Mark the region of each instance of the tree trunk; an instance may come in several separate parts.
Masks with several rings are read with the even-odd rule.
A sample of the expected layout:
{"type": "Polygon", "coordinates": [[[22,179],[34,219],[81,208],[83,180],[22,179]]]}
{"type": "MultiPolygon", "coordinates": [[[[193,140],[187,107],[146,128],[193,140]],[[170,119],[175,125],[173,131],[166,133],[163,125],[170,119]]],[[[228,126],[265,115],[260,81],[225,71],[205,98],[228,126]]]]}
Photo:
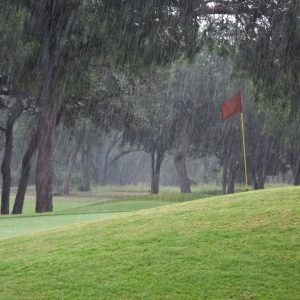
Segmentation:
{"type": "Polygon", "coordinates": [[[253,181],[253,186],[254,190],[257,190],[258,188],[258,184],[255,171],[254,168],[251,173],[252,183],[253,181]]]}
{"type": "Polygon", "coordinates": [[[294,174],[294,180],[293,184],[296,186],[299,186],[300,184],[300,164],[299,162],[298,169],[297,168],[294,174]]]}
{"type": "Polygon", "coordinates": [[[174,162],[178,175],[179,182],[180,188],[181,193],[191,193],[190,183],[188,177],[186,166],[186,156],[184,153],[180,152],[179,153],[175,155],[174,162]]]}
{"type": "MultiPolygon", "coordinates": [[[[36,173],[36,212],[45,212],[53,210],[52,195],[53,165],[54,132],[59,104],[58,98],[55,94],[58,84],[67,72],[71,62],[76,58],[71,55],[72,51],[63,53],[62,51],[62,43],[71,31],[73,25],[70,21],[73,11],[78,9],[80,5],[81,1],[30,1],[33,16],[36,20],[43,22],[42,43],[43,46],[41,59],[42,77],[43,84],[42,89],[40,106],[39,133],[37,150],[38,149],[36,173]]],[[[82,57],[85,50],[78,56],[82,57]]]]}
{"type": "Polygon", "coordinates": [[[30,168],[31,160],[35,152],[36,152],[38,139],[38,132],[36,131],[33,135],[29,144],[27,150],[24,155],[22,161],[22,166],[21,175],[15,200],[13,209],[12,214],[21,214],[23,209],[24,200],[28,184],[28,181],[30,173],[30,168]]]}
{"type": "Polygon", "coordinates": [[[109,164],[110,155],[112,151],[117,144],[121,139],[122,136],[117,132],[116,132],[113,137],[111,141],[108,145],[105,153],[104,162],[104,166],[102,178],[101,183],[101,185],[106,185],[107,175],[108,170],[111,164],[110,162],[109,164]]]}
{"type": "Polygon", "coordinates": [[[258,175],[258,179],[257,183],[258,183],[257,187],[259,187],[256,189],[264,189],[265,181],[266,178],[262,171],[260,171],[258,175]]]}
{"type": "Polygon", "coordinates": [[[227,182],[227,163],[224,162],[223,167],[222,182],[222,191],[224,195],[226,194],[227,182]]]}
{"type": "Polygon", "coordinates": [[[160,173],[161,168],[161,164],[164,158],[164,154],[162,151],[158,150],[156,151],[154,151],[151,152],[151,194],[157,194],[159,193],[160,173]],[[155,152],[156,152],[156,156],[155,153],[155,152]]]}
{"type": "Polygon", "coordinates": [[[9,199],[10,195],[11,177],[11,168],[10,170],[12,152],[13,144],[13,129],[10,125],[9,127],[6,127],[5,134],[5,150],[3,160],[1,167],[2,179],[2,185],[1,206],[1,214],[9,214],[9,199]]]}
{"type": "Polygon", "coordinates": [[[78,149],[74,149],[76,150],[72,152],[68,158],[65,166],[64,175],[64,179],[62,185],[60,189],[60,194],[63,195],[69,195],[70,191],[70,182],[73,169],[75,162],[77,157],[78,149]]]}
{"type": "Polygon", "coordinates": [[[229,181],[228,185],[227,194],[233,194],[235,191],[235,183],[236,171],[235,167],[231,167],[233,168],[230,168],[229,181]]]}
{"type": "Polygon", "coordinates": [[[103,172],[102,176],[101,183],[102,186],[106,185],[107,174],[108,168],[108,164],[110,151],[106,151],[105,155],[104,164],[103,172]]]}
{"type": "Polygon", "coordinates": [[[264,189],[264,188],[266,177],[264,174],[263,168],[259,168],[256,170],[252,170],[251,175],[253,183],[253,186],[255,190],[264,189]]]}
{"type": "Polygon", "coordinates": [[[83,162],[83,182],[80,190],[86,192],[91,190],[91,148],[91,144],[89,141],[84,145],[83,162]]]}
{"type": "Polygon", "coordinates": [[[75,148],[68,156],[67,162],[65,167],[64,176],[64,180],[60,190],[60,194],[64,195],[68,195],[69,194],[70,186],[70,182],[72,173],[79,149],[81,145],[82,138],[84,134],[85,130],[85,128],[84,127],[78,135],[77,133],[77,137],[75,139],[75,148]]]}
{"type": "Polygon", "coordinates": [[[56,85],[58,81],[57,72],[53,66],[51,61],[49,40],[46,39],[43,54],[43,65],[44,79],[41,101],[41,110],[39,122],[38,154],[37,158],[36,177],[36,213],[53,211],[52,192],[53,168],[54,132],[58,107],[58,101],[56,101],[54,93],[56,85]]]}
{"type": "Polygon", "coordinates": [[[11,178],[11,168],[10,170],[13,145],[13,129],[15,122],[21,114],[23,109],[21,103],[17,102],[17,104],[8,118],[6,123],[5,134],[5,149],[2,163],[1,167],[2,179],[2,183],[1,206],[1,214],[9,214],[9,200],[10,196],[11,178]]]}

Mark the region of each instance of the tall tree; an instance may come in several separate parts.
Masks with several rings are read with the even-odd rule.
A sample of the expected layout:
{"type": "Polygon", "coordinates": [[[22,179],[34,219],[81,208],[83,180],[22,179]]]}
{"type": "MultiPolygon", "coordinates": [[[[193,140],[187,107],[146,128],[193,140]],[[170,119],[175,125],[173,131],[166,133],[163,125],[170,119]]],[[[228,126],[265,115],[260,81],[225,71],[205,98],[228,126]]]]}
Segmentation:
{"type": "MultiPolygon", "coordinates": [[[[190,193],[191,191],[186,164],[187,157],[194,153],[197,146],[204,144],[208,134],[210,133],[210,128],[214,128],[214,123],[218,117],[218,110],[216,110],[216,102],[219,96],[224,90],[224,86],[228,80],[228,71],[223,61],[214,54],[204,50],[198,54],[192,66],[185,62],[175,64],[173,75],[169,89],[169,97],[172,98],[174,114],[173,120],[172,139],[172,150],[171,152],[174,156],[174,161],[178,174],[180,188],[182,193],[190,193]]],[[[198,146],[198,156],[202,155],[201,154],[198,146]]]]}
{"type": "Polygon", "coordinates": [[[30,138],[30,140],[24,155],[22,159],[21,174],[20,178],[13,208],[12,214],[21,214],[23,210],[23,207],[28,184],[29,177],[30,173],[31,163],[32,158],[36,151],[37,147],[38,136],[38,132],[36,128],[34,128],[30,138]]]}
{"type": "Polygon", "coordinates": [[[67,152],[67,157],[64,170],[63,182],[60,189],[60,194],[64,195],[68,195],[70,192],[70,184],[72,172],[76,161],[77,155],[82,144],[84,139],[86,129],[84,125],[80,128],[80,124],[77,124],[77,128],[74,128],[74,131],[72,132],[71,141],[72,146],[67,152]]]}
{"type": "MultiPolygon", "coordinates": [[[[39,128],[38,151],[36,178],[37,201],[36,212],[52,211],[52,206],[53,136],[55,120],[59,106],[58,87],[62,79],[70,70],[72,63],[79,59],[85,60],[89,58],[92,50],[97,50],[92,53],[119,65],[128,63],[135,67],[153,64],[161,64],[171,61],[184,51],[190,51],[197,35],[198,25],[195,18],[186,19],[185,22],[181,22],[185,29],[180,26],[171,29],[163,22],[171,18],[169,11],[171,4],[167,0],[164,4],[159,1],[148,3],[141,1],[122,2],[116,1],[90,2],[77,0],[33,1],[23,1],[30,13],[29,30],[34,38],[40,42],[40,66],[42,77],[41,97],[40,102],[41,112],[39,128]],[[181,39],[186,43],[180,43],[181,39]]],[[[173,2],[178,9],[180,19],[187,13],[186,6],[173,2]]]]}
{"type": "Polygon", "coordinates": [[[8,107],[8,111],[9,110],[5,126],[0,128],[5,134],[5,149],[3,159],[1,166],[2,180],[1,208],[1,214],[9,214],[9,203],[11,183],[11,162],[13,147],[13,134],[14,124],[21,114],[23,110],[23,102],[19,99],[10,99],[15,103],[10,107],[8,107]]]}
{"type": "Polygon", "coordinates": [[[162,162],[163,162],[165,155],[171,144],[171,137],[170,133],[172,122],[172,106],[171,99],[166,95],[168,82],[167,81],[164,73],[155,72],[147,74],[147,79],[148,85],[151,80],[151,88],[138,97],[137,98],[133,108],[135,116],[135,121],[125,127],[124,138],[124,143],[128,142],[130,145],[135,146],[138,150],[142,150],[150,154],[151,160],[151,193],[155,194],[159,193],[160,174],[162,162]]]}

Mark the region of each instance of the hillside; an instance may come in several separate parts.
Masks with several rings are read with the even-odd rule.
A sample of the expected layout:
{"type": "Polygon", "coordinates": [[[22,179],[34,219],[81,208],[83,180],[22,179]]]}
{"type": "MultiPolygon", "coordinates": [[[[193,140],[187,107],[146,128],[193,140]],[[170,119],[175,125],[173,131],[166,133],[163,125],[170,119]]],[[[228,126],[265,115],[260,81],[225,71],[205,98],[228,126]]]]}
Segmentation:
{"type": "Polygon", "coordinates": [[[111,190],[106,194],[91,192],[79,195],[73,195],[54,197],[54,211],[50,213],[37,214],[33,213],[35,206],[35,195],[27,195],[25,202],[24,214],[20,215],[0,215],[0,241],[9,238],[21,236],[30,233],[35,233],[71,224],[98,219],[128,212],[137,211],[171,204],[181,202],[210,197],[219,191],[209,191],[204,189],[200,192],[195,192],[192,194],[164,193],[157,195],[153,195],[137,193],[128,198],[126,196],[126,191],[123,191],[123,197],[114,198],[115,192],[111,190]]]}
{"type": "Polygon", "coordinates": [[[215,197],[128,213],[105,219],[70,225],[46,232],[0,241],[0,299],[290,299],[299,299],[300,267],[299,240],[300,188],[278,188],[268,190],[215,197]]]}

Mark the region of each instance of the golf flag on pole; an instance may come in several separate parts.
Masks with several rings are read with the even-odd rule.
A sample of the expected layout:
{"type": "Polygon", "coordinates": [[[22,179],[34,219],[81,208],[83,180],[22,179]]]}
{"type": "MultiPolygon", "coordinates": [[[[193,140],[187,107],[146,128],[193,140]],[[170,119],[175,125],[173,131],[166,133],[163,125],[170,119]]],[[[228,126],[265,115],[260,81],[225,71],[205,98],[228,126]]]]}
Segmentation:
{"type": "Polygon", "coordinates": [[[241,92],[239,91],[238,93],[226,101],[221,105],[221,113],[222,119],[223,121],[240,112],[241,114],[241,125],[242,137],[243,149],[244,165],[245,185],[245,190],[248,191],[248,183],[247,164],[246,149],[245,138],[244,121],[242,107],[242,101],[241,92]]]}
{"type": "Polygon", "coordinates": [[[238,92],[238,93],[223,103],[221,107],[221,111],[222,119],[223,121],[229,118],[239,112],[242,112],[242,105],[241,92],[238,92]]]}

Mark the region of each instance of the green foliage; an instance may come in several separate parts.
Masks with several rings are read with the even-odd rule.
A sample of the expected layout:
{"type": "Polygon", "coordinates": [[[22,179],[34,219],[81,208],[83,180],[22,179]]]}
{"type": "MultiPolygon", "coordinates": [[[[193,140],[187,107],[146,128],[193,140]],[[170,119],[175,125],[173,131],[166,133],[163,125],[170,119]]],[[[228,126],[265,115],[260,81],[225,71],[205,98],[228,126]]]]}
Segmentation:
{"type": "Polygon", "coordinates": [[[190,185],[195,185],[199,184],[198,180],[194,178],[189,177],[189,181],[190,185]]]}
{"type": "Polygon", "coordinates": [[[28,21],[30,17],[28,11],[13,3],[9,5],[6,2],[6,5],[0,4],[0,73],[9,77],[9,82],[13,87],[14,92],[19,91],[27,91],[28,86],[35,87],[32,85],[31,78],[32,67],[36,62],[36,56],[38,52],[39,46],[35,41],[28,41],[25,37],[24,32],[28,21]]]}
{"type": "Polygon", "coordinates": [[[299,98],[300,94],[299,81],[299,77],[300,57],[299,53],[300,41],[300,21],[299,23],[300,10],[299,1],[274,1],[273,6],[269,8],[270,13],[265,16],[263,22],[259,22],[259,17],[253,24],[249,24],[248,31],[241,32],[239,38],[239,50],[237,54],[237,69],[248,78],[250,77],[254,84],[256,100],[267,103],[268,107],[276,105],[282,109],[290,107],[293,112],[297,111],[299,107],[299,98]]]}
{"type": "Polygon", "coordinates": [[[168,95],[168,80],[167,80],[169,73],[163,70],[160,71],[148,72],[144,72],[144,79],[146,82],[146,90],[144,90],[143,82],[139,87],[142,94],[137,94],[133,101],[133,107],[135,122],[131,123],[125,130],[124,135],[124,142],[128,142],[132,145],[134,145],[138,148],[150,153],[154,151],[158,150],[164,153],[171,147],[170,132],[173,119],[172,100],[168,95]]]}

